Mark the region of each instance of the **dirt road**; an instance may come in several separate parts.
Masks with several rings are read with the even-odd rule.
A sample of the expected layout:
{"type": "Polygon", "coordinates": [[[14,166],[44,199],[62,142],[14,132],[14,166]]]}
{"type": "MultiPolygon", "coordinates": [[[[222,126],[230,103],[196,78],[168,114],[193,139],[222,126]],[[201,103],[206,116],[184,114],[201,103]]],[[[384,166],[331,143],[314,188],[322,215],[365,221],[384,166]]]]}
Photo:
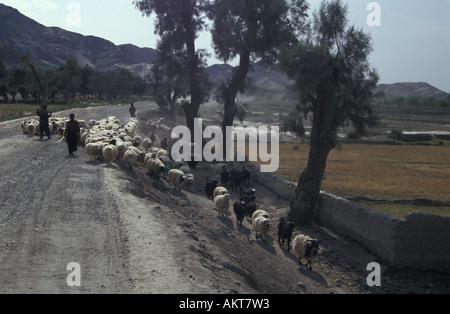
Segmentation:
{"type": "MultiPolygon", "coordinates": [[[[288,203],[276,198],[270,191],[256,185],[258,204],[271,213],[273,228],[266,242],[256,241],[249,222],[245,220],[242,228],[237,227],[235,217],[219,218],[213,207],[213,203],[204,196],[203,189],[204,179],[213,173],[208,164],[203,164],[195,171],[196,181],[191,191],[173,191],[165,179],[152,178],[142,166],[129,171],[118,160],[111,167],[100,161],[88,162],[82,146],[74,157],[69,157],[65,143],[58,143],[57,135],[49,140],[28,137],[21,132],[19,121],[0,123],[0,190],[0,293],[179,293],[221,294],[228,293],[261,293],[265,294],[322,293],[448,293],[448,277],[441,274],[392,270],[383,265],[382,286],[370,288],[366,283],[367,272],[366,265],[378,259],[354,243],[322,228],[302,228],[297,230],[322,240],[319,263],[314,263],[312,271],[299,266],[294,256],[278,245],[275,229],[279,219],[288,209],[288,203]],[[72,261],[80,265],[81,286],[68,287],[67,278],[71,271],[66,268],[72,261]]],[[[79,119],[101,119],[113,115],[125,124],[129,119],[126,105],[72,110],[79,119]]],[[[137,110],[153,112],[154,104],[136,104],[137,110]]],[[[68,116],[68,111],[57,116],[68,116]]]]}

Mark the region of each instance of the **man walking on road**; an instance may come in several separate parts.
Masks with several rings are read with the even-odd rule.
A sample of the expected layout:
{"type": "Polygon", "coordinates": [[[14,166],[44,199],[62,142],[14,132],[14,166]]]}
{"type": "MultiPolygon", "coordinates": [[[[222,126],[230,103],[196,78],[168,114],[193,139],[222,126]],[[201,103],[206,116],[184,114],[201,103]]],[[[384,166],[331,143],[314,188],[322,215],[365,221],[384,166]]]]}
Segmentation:
{"type": "Polygon", "coordinates": [[[40,139],[43,139],[44,131],[49,140],[51,138],[50,133],[49,123],[49,119],[52,115],[52,112],[48,112],[47,110],[47,106],[43,104],[42,109],[37,109],[37,115],[39,116],[40,126],[40,139]]]}
{"type": "Polygon", "coordinates": [[[75,151],[77,151],[78,139],[79,141],[80,133],[80,129],[79,122],[75,120],[75,116],[74,114],[70,114],[70,120],[66,125],[66,127],[64,135],[65,136],[68,147],[70,157],[71,156],[73,156],[75,151]]]}
{"type": "Polygon", "coordinates": [[[133,103],[130,104],[129,112],[131,117],[134,118],[136,117],[136,108],[135,108],[133,103]]]}

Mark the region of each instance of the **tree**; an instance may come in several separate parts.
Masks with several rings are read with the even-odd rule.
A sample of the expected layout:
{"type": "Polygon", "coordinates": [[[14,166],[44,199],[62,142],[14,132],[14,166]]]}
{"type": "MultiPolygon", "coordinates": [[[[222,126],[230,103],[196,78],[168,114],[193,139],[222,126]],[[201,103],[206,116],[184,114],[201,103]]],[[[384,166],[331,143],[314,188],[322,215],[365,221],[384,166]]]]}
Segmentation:
{"type": "Polygon", "coordinates": [[[89,97],[92,91],[90,87],[90,81],[93,76],[95,72],[95,70],[90,67],[91,66],[85,65],[81,70],[81,81],[80,86],[81,94],[85,97],[89,97]]]}
{"type": "Polygon", "coordinates": [[[0,97],[3,97],[7,102],[8,96],[7,97],[8,92],[8,71],[5,64],[4,64],[3,60],[0,59],[0,97]]]}
{"type": "Polygon", "coordinates": [[[156,103],[159,106],[161,111],[170,118],[175,118],[177,102],[181,99],[187,97],[188,93],[188,85],[187,85],[183,75],[183,71],[178,70],[183,67],[183,64],[175,61],[177,60],[172,60],[172,62],[165,62],[165,64],[160,63],[159,59],[156,59],[153,63],[151,73],[149,74],[147,79],[151,82],[153,95],[156,103]]]}
{"type": "Polygon", "coordinates": [[[52,86],[51,81],[55,79],[56,73],[53,69],[49,69],[44,71],[38,71],[35,67],[34,63],[32,61],[32,57],[30,52],[21,55],[20,60],[23,65],[31,71],[34,82],[34,88],[33,92],[34,96],[37,100],[41,102],[41,106],[46,105],[49,97],[54,93],[55,86],[52,86]]]}
{"type": "Polygon", "coordinates": [[[213,23],[211,32],[216,55],[221,60],[227,62],[237,57],[239,58],[239,66],[235,68],[233,75],[229,81],[221,85],[218,98],[224,105],[222,128],[225,134],[226,127],[233,125],[234,118],[239,111],[236,101],[237,94],[244,89],[248,73],[251,67],[252,62],[259,59],[269,64],[277,59],[279,49],[282,44],[293,40],[295,31],[304,28],[304,21],[308,7],[305,0],[290,1],[280,0],[248,0],[244,1],[228,0],[215,0],[208,14],[213,23]],[[293,8],[291,12],[294,18],[289,18],[289,7],[293,8]]]}
{"type": "Polygon", "coordinates": [[[180,69],[187,83],[189,90],[190,100],[186,100],[181,106],[185,113],[187,126],[190,130],[192,135],[192,141],[194,141],[194,119],[197,118],[200,106],[207,97],[208,92],[204,83],[206,79],[205,63],[204,59],[206,55],[204,51],[196,49],[196,42],[199,32],[203,30],[205,26],[204,19],[207,8],[207,0],[168,0],[164,1],[156,0],[142,0],[138,1],[134,1],[135,6],[146,16],[156,15],[155,33],[160,37],[158,44],[158,50],[161,64],[166,64],[174,60],[181,60],[185,66],[180,69]]]}
{"type": "Polygon", "coordinates": [[[333,0],[329,2],[322,2],[319,9],[314,15],[311,32],[296,44],[284,48],[280,62],[287,75],[294,80],[300,101],[299,109],[306,119],[307,113],[312,112],[313,116],[308,163],[301,175],[291,205],[289,216],[298,225],[311,224],[313,220],[313,211],[320,198],[321,185],[329,152],[336,146],[338,128],[351,124],[359,134],[364,134],[367,127],[376,125],[377,119],[371,107],[371,102],[378,80],[378,76],[375,70],[371,68],[368,62],[368,57],[372,47],[370,37],[361,30],[348,26],[347,13],[347,6],[342,4],[341,0],[333,0]]]}
{"type": "Polygon", "coordinates": [[[72,95],[75,90],[80,88],[81,80],[81,69],[75,56],[70,56],[66,62],[59,67],[58,76],[58,80],[61,85],[59,90],[62,90],[64,94],[64,98],[66,105],[71,105],[72,95]]]}
{"type": "Polygon", "coordinates": [[[15,96],[19,93],[23,92],[27,83],[27,74],[25,69],[17,68],[9,70],[9,79],[8,83],[9,85],[9,90],[12,97],[12,101],[15,102],[15,96]]]}

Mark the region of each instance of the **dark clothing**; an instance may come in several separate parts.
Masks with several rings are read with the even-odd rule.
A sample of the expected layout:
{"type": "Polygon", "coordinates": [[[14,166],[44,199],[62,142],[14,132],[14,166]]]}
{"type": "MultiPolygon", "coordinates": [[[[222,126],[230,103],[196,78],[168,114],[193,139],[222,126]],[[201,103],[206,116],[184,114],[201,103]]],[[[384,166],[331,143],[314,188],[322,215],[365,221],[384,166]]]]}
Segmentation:
{"type": "Polygon", "coordinates": [[[52,113],[47,111],[46,109],[38,109],[37,112],[38,117],[39,115],[40,127],[40,137],[43,138],[44,133],[49,139],[51,134],[49,126],[49,119],[52,115],[52,113]]]}
{"type": "Polygon", "coordinates": [[[71,120],[66,124],[65,135],[69,151],[69,154],[73,154],[73,152],[77,151],[77,147],[80,134],[80,129],[79,122],[75,120],[71,120]]]}
{"type": "Polygon", "coordinates": [[[136,108],[134,106],[130,106],[129,111],[131,117],[135,118],[136,116],[136,108]]]}

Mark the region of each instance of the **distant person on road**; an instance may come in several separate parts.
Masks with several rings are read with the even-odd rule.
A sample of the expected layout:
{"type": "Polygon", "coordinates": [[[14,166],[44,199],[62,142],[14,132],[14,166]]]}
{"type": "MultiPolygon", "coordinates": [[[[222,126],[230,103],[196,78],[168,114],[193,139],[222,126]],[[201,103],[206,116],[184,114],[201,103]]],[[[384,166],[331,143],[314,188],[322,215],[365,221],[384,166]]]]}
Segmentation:
{"type": "Polygon", "coordinates": [[[77,151],[77,147],[80,135],[80,129],[79,122],[75,120],[75,116],[74,114],[70,114],[70,120],[71,121],[67,122],[64,134],[68,147],[70,157],[71,156],[73,156],[75,151],[77,151]]]}
{"type": "Polygon", "coordinates": [[[44,133],[48,138],[49,139],[51,138],[51,134],[49,126],[49,119],[52,115],[52,112],[47,111],[47,106],[43,104],[42,108],[37,110],[37,115],[39,116],[40,128],[40,139],[43,139],[44,133]]]}
{"type": "Polygon", "coordinates": [[[133,103],[130,104],[129,112],[131,117],[134,118],[136,117],[136,108],[135,108],[133,103]]]}
{"type": "Polygon", "coordinates": [[[167,138],[163,138],[165,139],[161,142],[161,148],[165,150],[167,150],[167,144],[168,146],[167,138]]]}

